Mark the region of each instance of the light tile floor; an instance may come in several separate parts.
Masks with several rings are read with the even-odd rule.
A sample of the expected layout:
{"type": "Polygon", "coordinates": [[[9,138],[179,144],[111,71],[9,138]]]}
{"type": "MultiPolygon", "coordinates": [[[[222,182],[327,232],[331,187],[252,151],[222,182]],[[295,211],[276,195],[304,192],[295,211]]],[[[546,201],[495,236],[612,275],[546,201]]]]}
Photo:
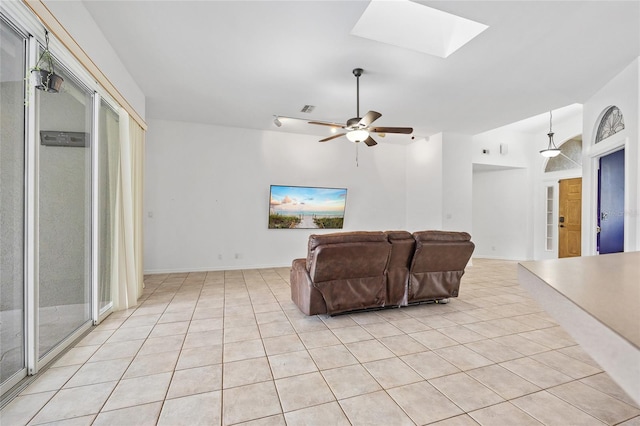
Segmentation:
{"type": "Polygon", "coordinates": [[[1,425],[42,424],[73,425],[223,425],[240,424],[265,425],[541,425],[640,425],[640,409],[517,284],[515,262],[475,259],[462,281],[460,297],[447,304],[433,304],[337,316],[304,316],[290,300],[289,268],[154,275],[145,276],[146,288],[137,308],[112,314],[28,387],[0,413],[1,425]]]}

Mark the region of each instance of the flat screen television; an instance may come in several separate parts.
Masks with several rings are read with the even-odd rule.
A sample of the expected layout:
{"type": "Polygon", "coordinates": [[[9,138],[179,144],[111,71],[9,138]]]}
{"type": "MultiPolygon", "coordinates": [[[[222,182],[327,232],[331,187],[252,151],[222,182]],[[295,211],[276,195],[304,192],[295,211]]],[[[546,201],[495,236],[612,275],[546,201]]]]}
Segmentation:
{"type": "Polygon", "coordinates": [[[269,229],[342,229],[343,227],[347,192],[346,188],[305,187],[296,186],[270,185],[269,224],[269,229]]]}

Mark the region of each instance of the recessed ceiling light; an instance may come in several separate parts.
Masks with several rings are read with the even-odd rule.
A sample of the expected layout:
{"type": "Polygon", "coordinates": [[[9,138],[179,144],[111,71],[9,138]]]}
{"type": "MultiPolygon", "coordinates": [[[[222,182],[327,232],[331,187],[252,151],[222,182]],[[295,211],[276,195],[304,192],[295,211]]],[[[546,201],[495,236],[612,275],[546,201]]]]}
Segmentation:
{"type": "Polygon", "coordinates": [[[489,26],[407,0],[390,1],[386,0],[372,0],[350,33],[357,36],[425,53],[443,58],[447,57],[484,31],[489,26]]]}

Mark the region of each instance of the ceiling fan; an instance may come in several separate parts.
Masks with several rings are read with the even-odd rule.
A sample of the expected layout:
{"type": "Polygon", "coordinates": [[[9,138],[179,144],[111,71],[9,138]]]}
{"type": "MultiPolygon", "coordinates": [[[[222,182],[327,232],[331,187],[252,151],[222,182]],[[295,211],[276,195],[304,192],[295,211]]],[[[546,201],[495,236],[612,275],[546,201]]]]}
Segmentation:
{"type": "Polygon", "coordinates": [[[410,127],[371,127],[373,122],[382,116],[379,112],[373,111],[367,112],[364,117],[360,117],[359,108],[359,79],[363,72],[363,68],[356,68],[352,71],[357,81],[357,116],[348,120],[345,125],[336,123],[317,121],[310,121],[309,124],[329,126],[335,128],[345,129],[345,132],[336,134],[319,141],[325,142],[345,135],[349,140],[355,143],[362,142],[369,146],[373,146],[378,143],[371,137],[371,133],[376,133],[383,137],[387,133],[412,134],[414,129],[410,127]]]}

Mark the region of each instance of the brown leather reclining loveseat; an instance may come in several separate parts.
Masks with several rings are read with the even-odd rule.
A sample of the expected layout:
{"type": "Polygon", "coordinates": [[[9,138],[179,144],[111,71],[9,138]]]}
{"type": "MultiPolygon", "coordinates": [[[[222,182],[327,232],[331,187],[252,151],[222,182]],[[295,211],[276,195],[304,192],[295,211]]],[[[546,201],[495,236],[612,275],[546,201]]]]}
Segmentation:
{"type": "Polygon", "coordinates": [[[390,306],[404,306],[415,303],[445,299],[458,296],[460,281],[474,248],[467,232],[425,231],[410,233],[406,231],[359,231],[309,236],[307,259],[294,259],[291,270],[291,291],[292,299],[303,313],[310,315],[326,313],[331,315],[349,311],[390,306]]]}

